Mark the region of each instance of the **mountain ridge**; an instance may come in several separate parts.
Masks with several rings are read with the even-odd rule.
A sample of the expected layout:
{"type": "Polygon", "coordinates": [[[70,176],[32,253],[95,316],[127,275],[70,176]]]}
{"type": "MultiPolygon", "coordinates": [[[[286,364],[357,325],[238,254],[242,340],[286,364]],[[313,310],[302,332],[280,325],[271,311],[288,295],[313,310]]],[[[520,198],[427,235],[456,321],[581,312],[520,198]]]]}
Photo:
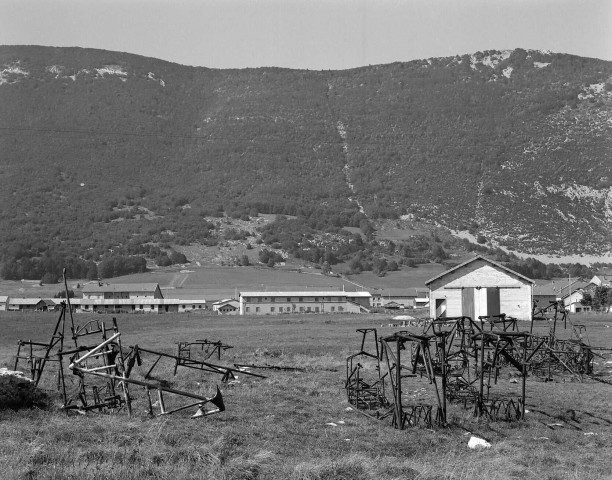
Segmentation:
{"type": "Polygon", "coordinates": [[[0,146],[4,152],[0,178],[8,187],[0,197],[5,206],[0,237],[4,249],[22,240],[70,245],[81,251],[101,245],[92,237],[103,235],[106,248],[145,230],[179,232],[186,242],[202,240],[200,221],[207,210],[255,209],[265,213],[290,214],[326,209],[349,217],[361,211],[371,218],[409,215],[456,230],[472,230],[513,250],[535,253],[597,253],[611,250],[612,176],[609,171],[612,118],[612,62],[536,50],[489,51],[342,70],[296,70],[270,67],[225,70],[186,66],[126,53],[67,47],[1,46],[0,51],[0,146]]]}

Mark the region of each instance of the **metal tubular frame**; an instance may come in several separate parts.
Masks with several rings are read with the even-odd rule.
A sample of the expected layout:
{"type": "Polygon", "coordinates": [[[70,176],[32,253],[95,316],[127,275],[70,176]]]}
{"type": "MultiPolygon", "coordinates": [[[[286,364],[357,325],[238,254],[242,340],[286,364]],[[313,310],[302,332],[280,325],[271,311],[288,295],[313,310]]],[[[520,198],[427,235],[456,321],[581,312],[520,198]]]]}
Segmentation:
{"type": "Polygon", "coordinates": [[[379,361],[379,353],[378,338],[376,329],[370,328],[366,329],[359,329],[356,331],[362,334],[361,345],[360,351],[347,357],[346,362],[346,376],[345,387],[349,403],[353,405],[359,410],[366,410],[373,411],[388,407],[389,403],[384,394],[384,384],[380,374],[379,361]],[[363,365],[358,361],[363,358],[368,358],[376,360],[377,364],[376,370],[377,374],[374,379],[364,378],[362,374],[363,365]],[[374,352],[370,352],[365,349],[366,340],[373,335],[374,352]]]}
{"type": "MultiPolygon", "coordinates": [[[[580,339],[560,340],[555,338],[556,319],[549,337],[538,337],[527,331],[519,331],[516,319],[502,315],[484,316],[475,321],[468,317],[435,318],[427,323],[421,335],[403,331],[377,340],[381,347],[375,350],[378,357],[378,383],[367,383],[362,380],[362,366],[354,361],[361,357],[374,358],[375,354],[365,350],[366,336],[372,332],[377,345],[376,329],[361,329],[361,351],[347,357],[346,385],[348,401],[361,412],[378,420],[392,416],[392,425],[402,430],[405,426],[445,424],[447,420],[447,402],[462,402],[465,408],[473,408],[475,416],[510,421],[523,419],[525,413],[527,376],[542,369],[541,363],[547,360],[545,367],[550,371],[553,365],[574,375],[591,375],[594,351],[580,339]],[[403,383],[420,375],[427,378],[436,395],[437,404],[429,405],[437,408],[434,419],[429,407],[419,403],[408,404],[403,400],[406,387],[403,383]],[[501,370],[509,368],[516,371],[520,381],[519,392],[500,395],[495,392],[501,370]],[[387,381],[389,385],[389,396],[384,395],[387,381]],[[376,414],[368,414],[366,410],[374,410],[376,414]],[[405,360],[402,351],[408,354],[405,360]]],[[[583,328],[575,329],[579,338],[584,332],[583,328]]],[[[567,316],[560,318],[565,324],[567,316]]]]}
{"type": "MultiPolygon", "coordinates": [[[[75,326],[69,299],[61,304],[60,314],[49,342],[19,341],[15,363],[15,371],[19,368],[20,362],[26,361],[36,386],[40,381],[47,361],[55,361],[59,364],[57,383],[57,388],[61,392],[64,411],[84,414],[91,411],[109,413],[125,408],[128,414],[132,415],[132,403],[134,399],[130,394],[129,385],[144,387],[149,406],[149,414],[153,416],[153,405],[150,395],[151,390],[157,391],[160,410],[159,415],[171,414],[194,406],[199,407],[193,417],[206,416],[222,412],[225,408],[220,390],[211,398],[170,388],[154,383],[129,378],[131,369],[136,361],[140,361],[137,350],[135,356],[132,351],[126,356],[121,342],[121,338],[116,319],[112,318],[112,326],[108,327],[97,319],[88,322],[82,326],[75,326]],[[163,393],[198,401],[170,409],[166,408],[163,393]],[[70,314],[70,331],[74,346],[65,348],[66,313],[67,307],[70,314]],[[81,339],[97,335],[102,341],[92,346],[80,345],[81,339]],[[68,383],[73,378],[77,379],[76,388],[69,390],[68,383]],[[209,403],[215,406],[212,410],[205,410],[204,405],[209,403]],[[29,351],[25,355],[22,347],[29,347],[29,351]]],[[[233,347],[221,343],[200,340],[191,343],[207,349],[208,358],[216,353],[220,357],[221,351],[233,347]]],[[[200,362],[210,371],[227,375],[239,370],[200,362]]],[[[64,269],[64,287],[68,293],[67,283],[64,269]]],[[[241,372],[244,374],[263,377],[249,372],[241,372]]],[[[179,362],[179,357],[171,356],[175,361],[179,362]]]]}
{"type": "MultiPolygon", "coordinates": [[[[172,359],[174,362],[174,372],[175,376],[179,366],[222,375],[222,382],[226,382],[235,378],[234,374],[239,373],[260,378],[268,378],[263,375],[247,371],[244,369],[218,365],[202,360],[189,358],[185,356],[174,355],[141,347],[138,344],[130,347],[130,352],[127,358],[135,358],[136,363],[140,366],[142,365],[142,353],[155,356],[156,358],[153,364],[143,376],[146,379],[151,378],[151,374],[162,358],[172,359]]],[[[129,363],[133,366],[133,361],[129,363]]]]}

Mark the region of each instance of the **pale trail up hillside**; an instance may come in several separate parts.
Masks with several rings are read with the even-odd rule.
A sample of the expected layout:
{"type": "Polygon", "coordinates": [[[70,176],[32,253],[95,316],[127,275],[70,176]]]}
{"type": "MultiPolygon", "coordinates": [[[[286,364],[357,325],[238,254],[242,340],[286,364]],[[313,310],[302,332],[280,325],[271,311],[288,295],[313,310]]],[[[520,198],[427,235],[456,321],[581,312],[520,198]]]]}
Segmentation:
{"type": "Polygon", "coordinates": [[[343,168],[345,179],[347,185],[352,194],[352,196],[348,198],[349,201],[356,204],[358,207],[360,212],[365,215],[365,211],[362,205],[357,197],[354,185],[351,181],[350,162],[350,156],[347,139],[346,131],[346,127],[340,119],[337,123],[337,131],[342,139],[343,144],[343,153],[345,157],[345,164],[343,168]]]}

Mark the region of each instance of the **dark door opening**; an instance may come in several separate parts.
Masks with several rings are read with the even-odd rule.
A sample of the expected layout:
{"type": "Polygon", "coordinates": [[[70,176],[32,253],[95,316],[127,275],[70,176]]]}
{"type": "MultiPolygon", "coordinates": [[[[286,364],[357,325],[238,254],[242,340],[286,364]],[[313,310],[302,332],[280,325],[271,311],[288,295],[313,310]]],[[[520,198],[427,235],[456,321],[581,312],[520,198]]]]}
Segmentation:
{"type": "Polygon", "coordinates": [[[474,288],[466,287],[468,288],[462,288],[462,316],[466,316],[474,319],[475,312],[474,299],[474,288]]]}
{"type": "Polygon", "coordinates": [[[498,287],[491,287],[487,289],[487,315],[491,316],[500,314],[500,291],[498,287]]]}

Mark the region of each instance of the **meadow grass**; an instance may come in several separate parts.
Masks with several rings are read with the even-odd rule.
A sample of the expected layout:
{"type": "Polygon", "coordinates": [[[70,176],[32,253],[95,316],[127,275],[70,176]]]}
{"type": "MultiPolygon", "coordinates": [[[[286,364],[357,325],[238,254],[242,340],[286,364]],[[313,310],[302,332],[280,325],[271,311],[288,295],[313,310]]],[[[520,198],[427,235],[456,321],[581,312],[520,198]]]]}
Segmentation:
{"type": "MultiPolygon", "coordinates": [[[[449,428],[395,430],[385,421],[375,421],[349,409],[344,388],[346,356],[359,350],[361,337],[355,329],[375,326],[383,335],[395,332],[384,315],[333,315],[241,317],[169,314],[117,316],[123,345],[136,345],[175,354],[177,342],[199,339],[220,340],[235,347],[223,353],[219,364],[245,363],[303,367],[305,371],[257,370],[269,378],[261,379],[238,374],[237,383],[222,385],[218,375],[180,368],[176,376],[172,376],[172,362],[161,362],[153,374],[166,380],[170,387],[211,395],[219,384],[227,409],[224,413],[200,419],[189,418],[192,411],[151,419],[145,415],[141,392],[134,389],[134,415],[130,418],[122,411],[115,414],[66,415],[59,407],[60,401],[54,386],[53,363],[45,373],[42,386],[48,393],[51,406],[47,409],[0,410],[0,477],[10,479],[142,479],[149,478],[256,479],[309,479],[595,479],[612,478],[612,415],[610,411],[611,385],[593,381],[577,382],[568,378],[550,382],[527,381],[527,420],[513,423],[480,421],[458,405],[449,407],[449,428]],[[466,446],[471,435],[478,435],[493,444],[489,450],[473,451],[466,446]]],[[[0,365],[11,367],[18,339],[47,340],[57,319],[56,314],[6,314],[1,315],[0,365]]],[[[591,316],[572,319],[586,325],[590,339],[599,346],[612,346],[611,316],[591,316]]],[[[75,315],[75,322],[80,325],[93,318],[110,321],[111,316],[75,315]]],[[[598,359],[596,369],[609,376],[605,359],[598,359]]],[[[559,335],[569,337],[571,331],[560,328],[559,335]]],[[[509,387],[506,377],[499,382],[509,387]]],[[[143,367],[150,364],[145,356],[143,367]]]]}
{"type": "MultiPolygon", "coordinates": [[[[371,290],[393,288],[402,285],[404,289],[423,288],[426,281],[442,272],[445,268],[440,264],[433,263],[420,265],[416,268],[404,268],[397,271],[388,272],[383,278],[372,272],[364,272],[354,275],[345,275],[345,278],[323,275],[320,269],[309,267],[302,267],[297,271],[299,265],[277,266],[273,268],[253,265],[246,267],[230,267],[214,265],[198,266],[194,264],[187,266],[176,266],[152,269],[146,272],[117,277],[107,280],[113,283],[158,283],[163,290],[165,298],[180,298],[186,295],[204,297],[208,302],[234,297],[240,292],[258,290],[269,291],[326,290],[339,291],[343,290],[352,291],[359,290],[361,285],[371,290]]],[[[19,297],[51,297],[64,290],[63,284],[40,284],[9,280],[0,280],[0,294],[19,297]]],[[[80,297],[79,288],[88,281],[83,279],[70,279],[67,284],[80,297]]],[[[336,271],[347,270],[347,265],[337,265],[336,271]]]]}

